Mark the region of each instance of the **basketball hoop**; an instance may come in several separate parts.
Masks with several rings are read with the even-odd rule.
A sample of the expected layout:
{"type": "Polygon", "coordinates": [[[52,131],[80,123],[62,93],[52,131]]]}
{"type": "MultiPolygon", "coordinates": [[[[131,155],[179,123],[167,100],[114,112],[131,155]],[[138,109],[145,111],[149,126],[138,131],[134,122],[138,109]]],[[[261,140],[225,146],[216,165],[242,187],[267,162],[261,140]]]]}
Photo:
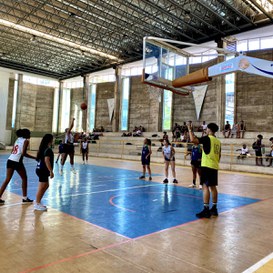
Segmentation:
{"type": "Polygon", "coordinates": [[[159,103],[160,101],[161,103],[161,101],[163,90],[162,88],[156,87],[155,86],[147,85],[147,90],[151,99],[157,98],[159,103]]]}

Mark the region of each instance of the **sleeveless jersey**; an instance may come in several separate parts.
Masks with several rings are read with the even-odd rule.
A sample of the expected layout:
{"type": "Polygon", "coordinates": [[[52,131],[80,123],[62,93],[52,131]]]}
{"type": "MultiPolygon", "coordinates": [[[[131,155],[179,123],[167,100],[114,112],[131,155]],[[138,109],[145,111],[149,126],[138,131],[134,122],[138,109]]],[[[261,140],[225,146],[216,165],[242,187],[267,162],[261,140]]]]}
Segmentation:
{"type": "Polygon", "coordinates": [[[202,151],[201,153],[200,145],[196,146],[194,146],[192,147],[192,151],[191,160],[196,161],[200,160],[202,156],[202,151]]]}
{"type": "Polygon", "coordinates": [[[21,137],[17,139],[14,144],[13,149],[11,153],[11,154],[8,159],[13,161],[18,162],[21,160],[22,156],[23,149],[24,143],[26,139],[21,137]]]}
{"type": "Polygon", "coordinates": [[[164,146],[163,147],[163,152],[164,156],[168,159],[170,159],[171,155],[171,145],[168,145],[168,147],[164,146]]]}
{"type": "Polygon", "coordinates": [[[210,150],[209,154],[206,154],[203,149],[202,156],[201,166],[203,167],[207,167],[213,169],[219,169],[220,153],[221,148],[221,144],[219,140],[215,137],[210,135],[208,136],[210,139],[210,150]]]}
{"type": "Polygon", "coordinates": [[[149,153],[150,152],[149,149],[148,145],[144,145],[142,149],[142,159],[145,159],[146,157],[149,153]]]}
{"type": "Polygon", "coordinates": [[[74,140],[74,138],[72,134],[70,133],[68,134],[66,134],[65,137],[65,144],[73,144],[74,140]]]}
{"type": "Polygon", "coordinates": [[[88,143],[86,142],[82,142],[82,149],[86,150],[88,145],[88,143]]]}

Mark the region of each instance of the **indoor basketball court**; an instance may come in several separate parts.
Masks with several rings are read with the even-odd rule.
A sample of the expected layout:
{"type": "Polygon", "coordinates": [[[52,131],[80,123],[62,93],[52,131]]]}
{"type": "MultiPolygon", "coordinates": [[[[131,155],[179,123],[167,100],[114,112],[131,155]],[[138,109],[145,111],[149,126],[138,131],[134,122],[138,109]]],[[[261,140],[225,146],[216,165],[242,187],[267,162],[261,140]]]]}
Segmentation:
{"type": "Polygon", "coordinates": [[[236,1],[168,0],[156,1],[114,0],[110,1],[62,0],[13,0],[0,2],[0,125],[0,183],[2,181],[0,201],[0,273],[210,273],[273,273],[272,207],[273,195],[272,170],[273,156],[272,124],[273,112],[273,48],[273,1],[252,0],[236,1]],[[203,187],[199,183],[201,177],[193,178],[192,161],[194,134],[199,137],[212,133],[218,140],[209,139],[209,155],[197,144],[198,152],[208,159],[214,153],[215,164],[202,165],[215,170],[220,184],[207,185],[211,178],[207,179],[203,187]],[[21,159],[26,156],[25,151],[33,156],[23,159],[28,178],[27,196],[22,195],[22,180],[16,171],[5,191],[6,178],[16,169],[22,171],[21,159]],[[141,159],[144,149],[148,150],[147,166],[151,163],[152,174],[143,179],[144,174],[141,159]],[[36,175],[36,156],[44,163],[45,177],[36,175]],[[166,134],[171,142],[169,159],[163,152],[166,134]],[[164,172],[164,167],[175,163],[176,174],[164,172]],[[41,149],[45,134],[50,136],[45,150],[41,149]],[[208,188],[212,197],[209,204],[204,199],[208,188]],[[48,174],[52,175],[53,166],[54,176],[46,189],[48,174]],[[212,123],[218,128],[215,132],[207,130],[212,123]],[[214,200],[212,188],[218,190],[218,199],[214,200]],[[18,132],[27,127],[28,137],[18,132]],[[17,137],[25,139],[14,147],[17,137]],[[55,162],[58,151],[62,164],[55,162]],[[198,213],[209,209],[209,216],[198,213]],[[243,147],[249,147],[249,151],[242,155],[243,147]],[[45,151],[55,155],[54,161],[45,151]],[[210,207],[216,209],[216,214],[211,213],[210,207]],[[39,201],[37,189],[42,193],[39,201]]]}
{"type": "MultiPolygon", "coordinates": [[[[191,169],[186,167],[177,167],[179,185],[162,184],[163,174],[163,164],[152,164],[153,181],[138,180],[141,165],[137,162],[115,161],[111,164],[105,159],[92,159],[89,165],[76,164],[76,175],[66,166],[63,177],[58,174],[58,166],[55,166],[55,178],[50,183],[50,187],[43,201],[49,207],[47,212],[33,212],[33,205],[21,205],[21,189],[19,176],[15,176],[5,196],[6,204],[0,207],[1,213],[1,233],[5,238],[2,245],[2,257],[1,268],[7,272],[65,272],[69,271],[100,272],[150,272],[151,268],[156,272],[167,272],[171,263],[174,272],[197,272],[242,272],[266,256],[271,247],[271,224],[270,210],[272,199],[272,185],[270,177],[238,173],[220,172],[219,199],[219,216],[209,219],[198,219],[194,214],[202,208],[202,191],[186,187],[191,182],[191,169]],[[23,259],[11,258],[9,254],[15,250],[19,253],[23,253],[23,259]],[[17,238],[23,239],[23,244],[16,244],[17,238]],[[8,270],[11,262],[14,268],[8,270]],[[8,247],[9,242],[13,242],[12,246],[8,247]],[[258,232],[262,229],[268,232],[258,232]]],[[[34,199],[37,188],[37,178],[35,174],[35,163],[30,160],[25,160],[29,181],[28,193],[34,199]]],[[[1,162],[5,162],[8,155],[1,155],[1,162]]],[[[2,166],[1,179],[4,178],[5,170],[2,166]]]]}

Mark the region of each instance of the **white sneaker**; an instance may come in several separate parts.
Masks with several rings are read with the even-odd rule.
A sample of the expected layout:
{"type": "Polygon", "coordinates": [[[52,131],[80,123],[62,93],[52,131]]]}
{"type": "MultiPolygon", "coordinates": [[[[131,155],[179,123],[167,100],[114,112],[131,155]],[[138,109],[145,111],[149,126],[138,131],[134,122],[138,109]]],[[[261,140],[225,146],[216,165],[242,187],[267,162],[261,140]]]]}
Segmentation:
{"type": "Polygon", "coordinates": [[[41,211],[47,211],[47,207],[42,205],[43,204],[35,204],[34,206],[34,210],[41,211]]]}
{"type": "Polygon", "coordinates": [[[187,187],[191,188],[196,188],[196,185],[192,184],[187,187]]]}
{"type": "Polygon", "coordinates": [[[59,169],[59,174],[62,175],[63,175],[63,170],[61,169],[59,169]]]}
{"type": "Polygon", "coordinates": [[[202,185],[199,185],[199,189],[202,190],[202,185]]]}
{"type": "Polygon", "coordinates": [[[71,168],[71,172],[75,174],[76,174],[76,172],[75,168],[71,168]]]}

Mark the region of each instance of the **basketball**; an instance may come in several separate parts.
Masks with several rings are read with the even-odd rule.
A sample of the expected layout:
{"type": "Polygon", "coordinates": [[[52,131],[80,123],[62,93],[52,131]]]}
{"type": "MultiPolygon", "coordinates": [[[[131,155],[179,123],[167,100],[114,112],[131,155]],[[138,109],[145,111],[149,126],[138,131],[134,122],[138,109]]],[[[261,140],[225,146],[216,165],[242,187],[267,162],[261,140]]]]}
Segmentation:
{"type": "Polygon", "coordinates": [[[84,102],[83,102],[80,107],[81,107],[82,110],[86,110],[87,108],[87,104],[84,102]]]}

